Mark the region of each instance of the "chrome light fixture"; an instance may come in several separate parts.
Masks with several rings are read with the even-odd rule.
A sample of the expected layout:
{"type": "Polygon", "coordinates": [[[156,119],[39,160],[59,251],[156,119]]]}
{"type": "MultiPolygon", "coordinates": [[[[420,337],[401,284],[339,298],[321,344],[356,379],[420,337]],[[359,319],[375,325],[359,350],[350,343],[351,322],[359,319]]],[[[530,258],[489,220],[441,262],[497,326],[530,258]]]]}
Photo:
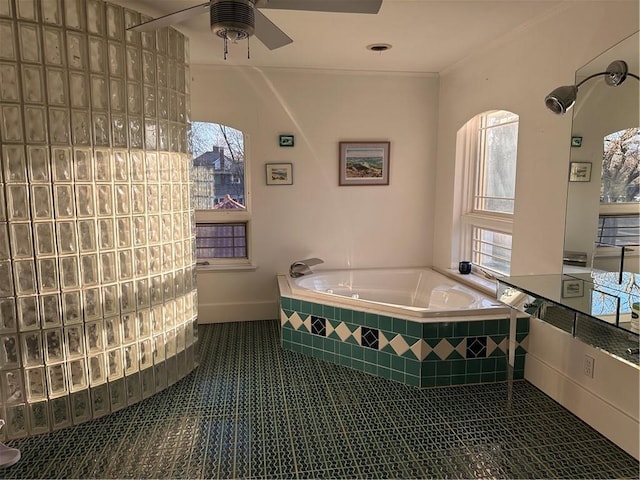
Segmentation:
{"type": "Polygon", "coordinates": [[[561,86],[555,89],[545,97],[545,106],[554,113],[561,115],[565,113],[574,105],[579,87],[589,80],[596,77],[605,76],[605,83],[610,86],[618,86],[622,84],[629,75],[639,80],[639,76],[628,72],[628,66],[626,62],[622,60],[617,60],[609,64],[605,71],[588,76],[576,85],[561,86]]]}

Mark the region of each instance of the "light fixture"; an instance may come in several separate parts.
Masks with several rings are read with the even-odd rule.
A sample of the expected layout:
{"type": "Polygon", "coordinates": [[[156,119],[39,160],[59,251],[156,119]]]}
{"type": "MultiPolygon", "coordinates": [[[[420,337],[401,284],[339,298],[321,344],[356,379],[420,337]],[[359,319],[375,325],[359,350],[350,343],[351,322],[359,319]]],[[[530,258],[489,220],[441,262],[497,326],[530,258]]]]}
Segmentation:
{"type": "Polygon", "coordinates": [[[367,49],[372,51],[375,52],[381,53],[388,50],[392,48],[392,45],[385,43],[377,43],[375,44],[371,44],[366,47],[367,49]]]}
{"type": "Polygon", "coordinates": [[[545,97],[545,104],[549,110],[557,114],[564,114],[574,105],[579,87],[587,81],[598,76],[605,76],[605,83],[610,86],[618,86],[622,84],[629,75],[639,80],[639,76],[628,72],[628,67],[626,62],[622,60],[617,60],[609,64],[605,71],[588,76],[576,85],[570,85],[558,87],[545,97]]]}
{"type": "Polygon", "coordinates": [[[255,31],[255,0],[233,0],[235,1],[223,2],[223,1],[211,3],[210,10],[210,25],[212,32],[223,39],[224,43],[224,59],[227,60],[228,50],[228,42],[230,41],[235,44],[239,40],[247,39],[247,58],[250,58],[249,43],[249,37],[253,35],[255,31]]]}

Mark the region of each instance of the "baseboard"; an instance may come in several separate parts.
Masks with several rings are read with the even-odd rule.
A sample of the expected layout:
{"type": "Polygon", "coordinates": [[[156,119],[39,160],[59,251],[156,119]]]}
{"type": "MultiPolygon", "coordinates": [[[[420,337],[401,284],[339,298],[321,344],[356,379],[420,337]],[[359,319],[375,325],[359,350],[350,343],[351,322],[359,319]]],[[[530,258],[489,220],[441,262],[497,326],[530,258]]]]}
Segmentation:
{"type": "Polygon", "coordinates": [[[201,298],[198,307],[198,323],[218,323],[275,319],[279,318],[278,309],[278,303],[274,301],[231,303],[203,304],[201,298]]]}
{"type": "Polygon", "coordinates": [[[525,379],[541,390],[635,458],[640,459],[639,429],[640,425],[637,419],[633,418],[610,403],[596,395],[561,372],[546,363],[541,359],[529,353],[526,358],[525,379]]]}

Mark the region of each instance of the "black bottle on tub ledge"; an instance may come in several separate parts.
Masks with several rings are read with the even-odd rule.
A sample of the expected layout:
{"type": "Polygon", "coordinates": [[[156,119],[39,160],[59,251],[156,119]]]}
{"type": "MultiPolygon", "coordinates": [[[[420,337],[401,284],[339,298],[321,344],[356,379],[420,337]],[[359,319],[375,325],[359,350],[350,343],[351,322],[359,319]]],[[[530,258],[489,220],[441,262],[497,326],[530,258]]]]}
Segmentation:
{"type": "Polygon", "coordinates": [[[467,261],[463,261],[459,262],[459,272],[462,274],[470,274],[472,266],[471,262],[467,261]]]}

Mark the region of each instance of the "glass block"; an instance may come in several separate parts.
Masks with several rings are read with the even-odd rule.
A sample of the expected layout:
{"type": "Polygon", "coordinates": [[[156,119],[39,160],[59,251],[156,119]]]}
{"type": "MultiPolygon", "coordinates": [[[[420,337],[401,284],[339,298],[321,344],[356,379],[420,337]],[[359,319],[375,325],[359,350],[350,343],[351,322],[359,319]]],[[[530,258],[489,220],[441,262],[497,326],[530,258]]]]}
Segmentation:
{"type": "Polygon", "coordinates": [[[120,284],[120,308],[122,312],[134,312],[136,305],[136,301],[134,284],[131,280],[130,282],[124,282],[120,284]]]}
{"type": "Polygon", "coordinates": [[[138,45],[141,43],[140,38],[141,37],[140,32],[135,32],[127,30],[129,28],[140,24],[140,15],[138,12],[124,8],[124,17],[125,39],[128,44],[133,44],[138,45]]]}
{"type": "Polygon", "coordinates": [[[1,115],[0,132],[0,138],[2,138],[4,142],[23,142],[22,123],[22,114],[19,106],[6,104],[0,106],[1,115]]]}
{"type": "Polygon", "coordinates": [[[145,118],[155,119],[157,112],[157,99],[156,88],[145,85],[143,88],[144,95],[143,96],[143,110],[145,118]]]}
{"type": "Polygon", "coordinates": [[[18,338],[17,334],[11,334],[9,335],[0,335],[0,368],[2,369],[19,368],[21,363],[19,353],[18,338]]]}
{"type": "Polygon", "coordinates": [[[4,371],[0,371],[0,386],[2,387],[3,399],[3,403],[10,404],[21,403],[25,401],[25,395],[23,389],[22,371],[18,369],[14,370],[4,371]]]}
{"type": "Polygon", "coordinates": [[[64,42],[63,37],[63,32],[61,29],[49,27],[44,27],[43,31],[44,41],[44,60],[46,65],[64,66],[65,60],[64,42]]]}
{"type": "Polygon", "coordinates": [[[105,252],[100,254],[101,279],[103,284],[117,281],[117,268],[115,252],[105,252]]]}
{"type": "Polygon", "coordinates": [[[169,119],[169,96],[168,92],[166,88],[158,88],[157,95],[157,100],[158,116],[162,119],[169,119]]]}
{"type": "Polygon", "coordinates": [[[118,252],[118,258],[119,276],[120,280],[127,280],[133,278],[133,265],[132,250],[122,250],[118,252]]]}
{"type": "Polygon", "coordinates": [[[58,249],[61,254],[72,254],[78,251],[77,245],[76,230],[75,222],[71,221],[62,221],[56,223],[58,249]]]}
{"type": "Polygon", "coordinates": [[[103,384],[107,381],[106,371],[105,364],[105,354],[101,353],[89,357],[89,374],[90,382],[91,386],[95,386],[103,384]]]}
{"type": "Polygon", "coordinates": [[[110,91],[110,101],[111,111],[115,113],[125,113],[125,91],[124,82],[119,79],[111,79],[109,83],[110,91]]]}
{"type": "Polygon", "coordinates": [[[61,11],[60,0],[47,0],[44,2],[39,2],[41,7],[41,18],[44,23],[58,25],[62,25],[62,16],[61,11]]]}
{"type": "Polygon", "coordinates": [[[110,146],[110,127],[108,117],[106,114],[102,114],[94,113],[92,116],[93,137],[94,145],[99,146],[110,146]]]}
{"type": "MultiPolygon", "coordinates": [[[[170,169],[168,165],[167,168],[162,168],[161,178],[163,182],[168,182],[161,185],[160,208],[162,213],[166,213],[171,212],[172,208],[171,206],[172,194],[171,185],[167,183],[170,181],[169,177],[170,173],[170,169]]],[[[160,157],[163,164],[168,164],[168,156],[160,154],[160,157]]]]}
{"type": "Polygon", "coordinates": [[[144,146],[142,125],[144,124],[141,118],[129,117],[128,133],[129,135],[129,144],[131,148],[143,148],[144,146]]]}
{"type": "Polygon", "coordinates": [[[2,164],[4,172],[4,178],[7,183],[27,183],[27,173],[26,160],[23,146],[3,145],[2,152],[2,164]]]}
{"type": "Polygon", "coordinates": [[[98,215],[101,216],[109,216],[113,214],[113,189],[112,185],[108,184],[96,184],[97,195],[98,215]]]}
{"type": "Polygon", "coordinates": [[[13,333],[18,331],[18,321],[16,311],[16,302],[14,298],[0,298],[0,333],[13,333]]]}
{"type": "Polygon", "coordinates": [[[0,101],[5,102],[19,102],[20,100],[19,82],[17,65],[10,63],[0,63],[0,101]]]}
{"type": "Polygon", "coordinates": [[[127,147],[127,130],[128,124],[125,116],[119,115],[112,115],[112,145],[117,148],[122,148],[127,147]]]}
{"type": "Polygon", "coordinates": [[[113,150],[113,179],[117,182],[124,182],[128,181],[129,177],[129,156],[127,150],[113,150]]]}
{"type": "Polygon", "coordinates": [[[0,20],[0,36],[3,40],[0,44],[0,59],[4,59],[13,61],[17,61],[16,50],[17,50],[14,44],[14,35],[13,22],[10,20],[0,20]]]}
{"type": "Polygon", "coordinates": [[[105,345],[104,340],[104,326],[102,320],[98,320],[93,322],[89,322],[85,324],[86,345],[88,353],[94,353],[103,351],[105,345]]]}
{"type": "Polygon", "coordinates": [[[23,65],[22,70],[22,78],[23,98],[26,103],[36,103],[41,104],[45,102],[44,91],[44,77],[42,68],[38,66],[28,65],[23,65]]]}
{"type": "Polygon", "coordinates": [[[46,116],[46,112],[45,107],[27,105],[24,109],[25,121],[25,135],[27,143],[46,143],[47,139],[46,116]]]}
{"type": "MultiPolygon", "coordinates": [[[[48,68],[46,71],[47,85],[47,96],[49,105],[61,106],[65,106],[68,104],[67,97],[66,73],[64,70],[52,68],[48,68]]],[[[75,90],[73,95],[76,95],[75,90]]]]}
{"type": "Polygon", "coordinates": [[[142,309],[146,309],[150,306],[150,302],[149,285],[148,279],[144,278],[136,281],[136,306],[138,310],[142,309]]]}
{"type": "Polygon", "coordinates": [[[63,325],[62,324],[61,300],[59,293],[43,295],[40,296],[41,317],[44,328],[51,328],[63,325]]]}
{"type": "Polygon", "coordinates": [[[35,264],[33,260],[16,260],[13,262],[14,270],[14,283],[17,295],[28,295],[35,294],[37,291],[36,281],[35,264]]]}
{"type": "Polygon", "coordinates": [[[137,342],[132,344],[126,345],[123,347],[124,363],[124,369],[125,375],[129,375],[134,373],[139,370],[138,348],[137,342]]]}
{"type": "Polygon", "coordinates": [[[27,150],[29,177],[32,183],[50,183],[50,172],[49,168],[50,164],[49,157],[49,151],[47,147],[33,146],[28,146],[27,150]]]}
{"type": "Polygon", "coordinates": [[[127,110],[130,115],[142,115],[142,90],[140,84],[128,82],[127,85],[127,110]]]}
{"type": "Polygon", "coordinates": [[[83,358],[79,358],[68,363],[68,374],[70,381],[70,391],[73,392],[84,390],[88,387],[88,374],[85,359],[83,358]]]}
{"type": "Polygon", "coordinates": [[[40,331],[34,331],[21,334],[20,337],[22,344],[22,365],[26,367],[40,366],[44,364],[44,352],[41,333],[40,331]]]}
{"type": "Polygon", "coordinates": [[[0,278],[6,279],[6,281],[0,282],[0,297],[8,297],[14,295],[14,290],[13,286],[12,273],[11,262],[7,261],[0,261],[0,278]]]}
{"type": "Polygon", "coordinates": [[[73,189],[71,185],[61,184],[56,184],[54,187],[55,210],[57,218],[73,218],[75,215],[75,210],[73,189]]]}
{"type": "Polygon", "coordinates": [[[138,349],[140,357],[140,368],[143,369],[149,368],[153,365],[152,340],[149,338],[139,341],[138,345],[138,349]]]}
{"type": "MultiPolygon", "coordinates": [[[[93,182],[93,168],[92,153],[90,149],[84,148],[74,148],[74,154],[75,180],[79,182],[93,182]]],[[[65,151],[65,157],[68,152],[69,151],[65,151]]]]}
{"type": "Polygon", "coordinates": [[[115,380],[123,376],[123,372],[122,353],[120,348],[116,348],[107,352],[108,378],[109,381],[115,380]]]}
{"type": "Polygon", "coordinates": [[[178,96],[177,94],[177,121],[183,123],[187,122],[186,121],[186,97],[183,95],[179,94],[178,96]]]}
{"type": "Polygon", "coordinates": [[[16,14],[17,18],[26,20],[35,21],[37,20],[36,14],[37,10],[34,0],[21,0],[16,3],[16,14]]]}
{"type": "Polygon", "coordinates": [[[131,219],[128,217],[121,217],[117,219],[117,229],[118,247],[122,248],[126,248],[131,246],[131,219]]]}
{"type": "Polygon", "coordinates": [[[120,44],[109,42],[108,45],[108,60],[109,74],[114,77],[124,77],[124,52],[123,48],[120,44]]]}
{"type": "Polygon", "coordinates": [[[31,185],[31,202],[33,218],[37,220],[45,220],[53,218],[53,211],[51,187],[47,185],[31,185]]]}
{"type": "Polygon", "coordinates": [[[162,245],[162,264],[164,272],[165,271],[174,269],[174,262],[173,249],[172,244],[168,243],[162,245]]]}
{"type": "Polygon", "coordinates": [[[51,399],[49,403],[51,412],[50,416],[52,424],[52,429],[55,430],[65,428],[71,425],[71,415],[68,394],[57,398],[51,399]]]}
{"type": "Polygon", "coordinates": [[[165,333],[165,348],[166,358],[168,359],[175,356],[177,352],[176,339],[176,334],[175,329],[168,329],[165,333]]]}
{"type": "Polygon", "coordinates": [[[105,317],[117,315],[120,313],[120,306],[118,296],[118,289],[117,285],[107,285],[102,287],[102,292],[103,312],[105,317]]]}
{"type": "Polygon", "coordinates": [[[51,256],[57,253],[55,241],[54,228],[53,222],[39,222],[34,224],[35,243],[37,256],[51,256]]]}
{"type": "Polygon", "coordinates": [[[92,418],[91,407],[91,403],[89,395],[89,391],[86,389],[71,394],[70,398],[73,424],[76,425],[87,421],[92,418]]]}
{"type": "Polygon", "coordinates": [[[145,148],[149,150],[156,150],[158,147],[158,141],[157,137],[158,133],[158,129],[157,122],[151,119],[145,118],[145,126],[144,124],[145,132],[145,148]]]}
{"type": "Polygon", "coordinates": [[[106,71],[106,44],[102,38],[90,36],[88,41],[89,55],[89,67],[91,72],[100,74],[104,74],[106,71]]]}
{"type": "Polygon", "coordinates": [[[115,191],[116,215],[127,215],[130,213],[130,209],[129,186],[126,184],[115,184],[115,191]]]}
{"type": "Polygon", "coordinates": [[[12,249],[12,256],[14,259],[25,258],[29,258],[33,257],[33,242],[31,224],[29,223],[13,223],[9,225],[9,232],[12,249]]]}
{"type": "Polygon", "coordinates": [[[27,420],[26,405],[22,404],[7,406],[6,411],[6,421],[5,432],[8,438],[11,439],[21,438],[27,435],[27,420]]]}
{"type": "MultiPolygon", "coordinates": [[[[158,185],[152,184],[147,184],[146,188],[147,196],[147,212],[151,214],[156,214],[160,212],[160,189],[158,185]]],[[[157,219],[158,219],[157,215],[152,215],[155,220],[154,223],[153,228],[159,228],[160,226],[157,219]]],[[[159,238],[159,229],[156,235],[150,236],[149,234],[149,238],[159,238]]]]}
{"type": "Polygon", "coordinates": [[[148,255],[149,272],[152,274],[156,274],[162,272],[161,259],[161,247],[157,245],[152,245],[148,247],[149,257],[148,255]]]}
{"type": "Polygon", "coordinates": [[[169,123],[169,150],[173,152],[181,152],[183,145],[183,140],[181,134],[181,125],[174,123],[169,123]]]}
{"type": "Polygon", "coordinates": [[[89,108],[90,104],[90,89],[88,85],[87,75],[82,72],[69,71],[70,89],[72,93],[70,103],[73,108],[89,108]]]}
{"type": "Polygon", "coordinates": [[[80,295],[80,291],[72,291],[70,292],[64,292],[62,295],[63,323],[66,325],[82,322],[83,317],[82,314],[82,304],[80,295]]]}
{"type": "Polygon", "coordinates": [[[29,220],[30,217],[29,212],[29,188],[25,185],[6,185],[7,195],[7,215],[10,220],[29,220]]]}
{"type": "Polygon", "coordinates": [[[142,66],[141,51],[137,47],[133,46],[126,46],[126,65],[127,79],[130,81],[138,82],[141,80],[142,72],[142,66]]]}
{"type": "Polygon", "coordinates": [[[0,17],[13,17],[12,6],[11,0],[0,0],[0,17]]]}
{"type": "Polygon", "coordinates": [[[67,31],[67,63],[69,68],[79,70],[87,70],[87,40],[85,35],[67,31]]]}
{"type": "Polygon", "coordinates": [[[93,217],[95,214],[95,208],[94,204],[95,198],[94,188],[93,184],[76,184],[75,191],[76,195],[77,213],[78,217],[93,217]]]}
{"type": "Polygon", "coordinates": [[[97,251],[96,232],[96,221],[93,219],[88,219],[86,220],[80,220],[77,222],[78,228],[78,235],[80,250],[81,253],[89,253],[97,251]]]}
{"type": "MultiPolygon", "coordinates": [[[[168,302],[163,305],[163,313],[165,329],[168,328],[173,327],[175,324],[174,306],[174,302],[168,302]]],[[[165,303],[167,300],[165,297],[165,303]]]]}
{"type": "Polygon", "coordinates": [[[121,345],[120,317],[114,316],[116,317],[105,318],[104,322],[105,328],[105,334],[107,348],[121,345]]]}
{"type": "Polygon", "coordinates": [[[64,360],[63,343],[63,330],[59,327],[54,329],[50,329],[44,330],[45,360],[47,364],[63,361],[64,360]]]}
{"type": "Polygon", "coordinates": [[[22,62],[41,63],[40,48],[40,31],[38,26],[34,24],[24,23],[19,22],[18,25],[20,46],[21,58],[22,62]]]}
{"type": "Polygon", "coordinates": [[[175,93],[176,87],[176,72],[177,74],[176,64],[175,60],[169,59],[167,63],[168,67],[167,78],[167,86],[173,94],[175,93]]]}
{"type": "Polygon", "coordinates": [[[142,216],[133,217],[133,230],[134,246],[142,246],[147,244],[147,238],[146,234],[147,230],[146,221],[146,217],[142,216]]]}
{"type": "Polygon", "coordinates": [[[84,343],[84,336],[83,325],[80,324],[76,325],[68,326],[64,328],[66,354],[68,359],[83,357],[85,352],[84,343]]]}
{"type": "Polygon", "coordinates": [[[64,364],[60,363],[61,364],[49,365],[47,367],[48,384],[49,396],[52,398],[63,396],[68,394],[66,375],[64,364]]]}
{"type": "Polygon", "coordinates": [[[159,275],[151,277],[150,292],[151,304],[155,306],[156,305],[162,304],[162,292],[163,294],[162,285],[162,276],[159,275]]]}
{"type": "Polygon", "coordinates": [[[65,256],[60,258],[61,284],[61,289],[75,289],[79,288],[78,263],[78,258],[75,256],[65,256]]]}
{"type": "Polygon", "coordinates": [[[120,41],[124,41],[124,19],[122,7],[113,4],[107,3],[106,8],[106,29],[108,38],[120,41]]]}
{"type": "Polygon", "coordinates": [[[109,250],[115,248],[115,233],[114,220],[110,218],[106,219],[98,219],[99,239],[99,246],[101,250],[109,250]]]}
{"type": "Polygon", "coordinates": [[[73,180],[73,172],[71,160],[71,149],[62,147],[54,147],[51,154],[53,173],[53,178],[54,182],[69,182],[73,180]]]}
{"type": "MultiPolygon", "coordinates": [[[[46,390],[45,369],[43,366],[37,367],[25,369],[27,396],[29,402],[34,401],[45,400],[47,391],[46,390]]],[[[46,413],[46,406],[44,419],[37,423],[48,425],[47,421],[48,417],[46,413]]],[[[33,408],[37,405],[42,405],[42,403],[38,404],[32,404],[29,408],[33,408]]],[[[33,420],[31,426],[33,431],[33,420]]]]}
{"type": "Polygon", "coordinates": [[[110,407],[112,412],[117,411],[127,406],[126,388],[125,379],[122,375],[114,381],[112,379],[109,375],[109,393],[110,407]]]}
{"type": "Polygon", "coordinates": [[[81,255],[80,262],[81,272],[82,286],[92,286],[98,284],[98,263],[97,254],[88,254],[84,255],[81,255]]]}
{"type": "Polygon", "coordinates": [[[87,30],[91,33],[102,35],[105,33],[105,18],[104,11],[105,3],[99,0],[86,0],[87,30]]]}
{"type": "Polygon", "coordinates": [[[38,290],[40,293],[53,292],[59,290],[58,278],[57,259],[55,258],[42,258],[37,260],[38,282],[38,290]]]}
{"type": "Polygon", "coordinates": [[[85,3],[84,0],[64,0],[65,23],[66,27],[77,30],[84,30],[84,20],[85,16],[84,11],[84,7],[85,3]]]}
{"type": "Polygon", "coordinates": [[[92,124],[90,115],[88,111],[76,110],[72,110],[71,114],[72,126],[72,140],[74,145],[91,145],[91,130],[92,124]]]}
{"type": "Polygon", "coordinates": [[[106,111],[109,105],[108,98],[106,78],[95,75],[91,75],[91,96],[92,108],[93,110],[106,111]]]}
{"type": "Polygon", "coordinates": [[[107,384],[103,384],[93,388],[92,386],[91,390],[92,414],[93,418],[98,418],[107,414],[110,413],[109,393],[109,389],[107,384]]]}
{"type": "Polygon", "coordinates": [[[84,315],[85,321],[89,321],[97,319],[102,316],[102,305],[100,292],[100,288],[90,288],[92,289],[87,289],[82,292],[84,309],[84,315]]]}
{"type": "MultiPolygon", "coordinates": [[[[69,111],[66,109],[49,107],[50,138],[51,144],[64,145],[69,145],[70,141],[70,124],[69,111]]],[[[30,129],[27,128],[27,135],[30,129]]]]}
{"type": "Polygon", "coordinates": [[[11,254],[9,236],[8,227],[6,223],[0,223],[0,260],[7,260],[11,258],[11,254]]]}
{"type": "Polygon", "coordinates": [[[172,234],[172,215],[168,213],[169,214],[162,214],[161,217],[162,224],[161,233],[161,238],[163,243],[167,243],[173,241],[172,234]]]}
{"type": "MultiPolygon", "coordinates": [[[[146,189],[144,184],[131,184],[131,209],[132,213],[137,214],[141,214],[145,213],[146,209],[146,189]]],[[[143,222],[138,220],[138,225],[141,226],[147,225],[143,222]]],[[[146,232],[145,237],[146,239],[146,232]]]]}
{"type": "Polygon", "coordinates": [[[167,74],[168,62],[167,58],[163,55],[156,55],[156,64],[157,68],[156,72],[157,84],[159,87],[166,88],[168,84],[167,79],[167,74]]]}
{"type": "Polygon", "coordinates": [[[164,332],[164,325],[163,312],[162,305],[156,305],[151,310],[150,318],[152,333],[156,334],[164,332]]]}

